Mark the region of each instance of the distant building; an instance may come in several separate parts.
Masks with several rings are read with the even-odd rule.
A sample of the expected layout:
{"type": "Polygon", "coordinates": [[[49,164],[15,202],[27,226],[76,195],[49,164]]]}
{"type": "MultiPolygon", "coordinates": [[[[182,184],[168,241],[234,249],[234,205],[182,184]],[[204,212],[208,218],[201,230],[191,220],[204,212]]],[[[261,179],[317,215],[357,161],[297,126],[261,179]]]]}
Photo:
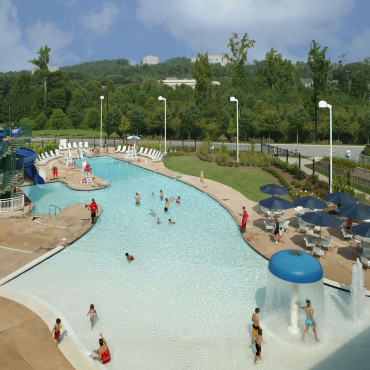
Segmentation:
{"type": "MultiPolygon", "coordinates": [[[[174,88],[177,86],[179,86],[184,85],[192,87],[194,89],[196,85],[196,80],[192,78],[182,78],[168,77],[164,80],[161,81],[166,85],[171,87],[174,88]]],[[[212,81],[211,84],[214,85],[220,85],[220,82],[216,81],[212,81]]]]}
{"type": "Polygon", "coordinates": [[[304,78],[306,79],[301,78],[300,80],[302,84],[306,87],[310,87],[313,86],[313,80],[309,78],[304,78]]]}
{"type": "MultiPolygon", "coordinates": [[[[221,64],[221,66],[224,66],[228,64],[229,62],[227,59],[220,55],[208,55],[208,60],[210,64],[221,64]]],[[[197,58],[191,58],[191,62],[194,63],[196,62],[197,58]]]]}
{"type": "MultiPolygon", "coordinates": [[[[59,71],[59,67],[57,66],[48,66],[48,69],[50,73],[52,73],[58,71],[59,71]]],[[[34,67],[32,69],[31,67],[31,72],[32,76],[38,69],[39,71],[39,67],[34,67]]]]}
{"type": "Polygon", "coordinates": [[[158,57],[156,56],[149,55],[141,58],[141,63],[139,64],[143,65],[146,64],[150,65],[154,65],[158,64],[158,57]]]}

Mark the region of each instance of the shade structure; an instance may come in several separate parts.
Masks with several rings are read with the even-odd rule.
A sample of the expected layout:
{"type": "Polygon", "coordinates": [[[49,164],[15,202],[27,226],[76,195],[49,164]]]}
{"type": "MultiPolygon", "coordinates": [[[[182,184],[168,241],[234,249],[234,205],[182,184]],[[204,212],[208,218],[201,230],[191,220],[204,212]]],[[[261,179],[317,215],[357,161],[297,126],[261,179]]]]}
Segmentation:
{"type": "Polygon", "coordinates": [[[302,251],[291,249],[276,252],[270,259],[268,267],[272,274],[285,281],[302,284],[308,284],[316,282],[323,278],[323,270],[319,261],[314,257],[302,251]]]}
{"type": "Polygon", "coordinates": [[[279,197],[274,196],[260,201],[259,204],[264,207],[269,209],[276,210],[283,210],[287,209],[294,208],[294,204],[291,202],[287,200],[283,199],[279,197]]]}
{"type": "Polygon", "coordinates": [[[307,197],[298,198],[294,200],[293,201],[295,205],[300,206],[304,208],[313,209],[323,209],[327,208],[327,204],[319,199],[316,198],[312,196],[305,196],[307,197]]]}
{"type": "Polygon", "coordinates": [[[278,195],[286,195],[290,192],[288,190],[281,186],[276,184],[268,184],[260,187],[261,192],[267,194],[275,196],[278,195]]]}
{"type": "Polygon", "coordinates": [[[347,205],[340,207],[339,206],[339,211],[340,215],[349,218],[353,220],[366,220],[370,219],[370,207],[360,203],[355,203],[347,205]]]}
{"type": "Polygon", "coordinates": [[[366,238],[370,238],[370,223],[364,223],[353,227],[352,228],[351,232],[356,235],[359,235],[366,238]]]}
{"type": "Polygon", "coordinates": [[[126,138],[129,140],[140,140],[140,137],[133,135],[126,138]]]}
{"type": "Polygon", "coordinates": [[[346,193],[340,191],[325,195],[323,198],[326,202],[329,202],[337,204],[344,205],[355,203],[357,202],[357,198],[354,197],[346,193]]]}
{"type": "Polygon", "coordinates": [[[319,212],[309,212],[302,215],[301,218],[307,223],[322,227],[339,227],[342,223],[342,221],[341,221],[335,217],[327,213],[322,211],[317,211],[319,212]]]}

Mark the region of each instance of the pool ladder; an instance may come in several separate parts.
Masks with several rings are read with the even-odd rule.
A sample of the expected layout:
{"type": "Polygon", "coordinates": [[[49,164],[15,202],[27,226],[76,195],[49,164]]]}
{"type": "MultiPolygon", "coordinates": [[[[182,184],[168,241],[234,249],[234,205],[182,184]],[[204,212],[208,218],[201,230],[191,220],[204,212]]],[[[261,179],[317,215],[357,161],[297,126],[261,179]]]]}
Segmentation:
{"type": "Polygon", "coordinates": [[[49,219],[51,215],[51,207],[54,207],[54,215],[55,217],[57,213],[56,212],[57,208],[58,209],[60,213],[61,212],[61,208],[55,205],[50,205],[49,208],[49,219]]]}

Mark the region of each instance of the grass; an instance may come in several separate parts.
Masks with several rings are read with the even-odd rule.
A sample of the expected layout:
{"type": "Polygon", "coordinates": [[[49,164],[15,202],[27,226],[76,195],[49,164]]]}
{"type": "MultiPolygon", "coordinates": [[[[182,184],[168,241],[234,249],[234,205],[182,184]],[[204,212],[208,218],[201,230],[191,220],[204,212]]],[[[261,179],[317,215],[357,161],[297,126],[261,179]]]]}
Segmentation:
{"type": "MultiPolygon", "coordinates": [[[[77,130],[77,137],[75,129],[70,129],[60,130],[60,134],[58,137],[58,130],[48,129],[44,130],[32,130],[32,136],[35,137],[52,138],[93,138],[94,134],[93,130],[87,129],[81,129],[77,130]]],[[[95,131],[95,137],[97,141],[100,137],[100,129],[95,131]]],[[[115,137],[118,138],[118,135],[114,134],[110,135],[110,139],[115,137]]],[[[103,139],[106,135],[103,131],[103,139]]]]}
{"type": "Polygon", "coordinates": [[[271,183],[278,183],[260,169],[251,169],[220,167],[211,163],[201,161],[193,157],[183,156],[181,157],[166,157],[164,160],[164,165],[171,170],[194,176],[199,176],[202,169],[205,171],[205,179],[210,179],[229,186],[235,189],[251,200],[257,202],[270,196],[262,193],[258,187],[271,183]]]}
{"type": "MultiPolygon", "coordinates": [[[[353,188],[364,193],[368,195],[370,195],[370,188],[352,181],[352,184],[353,188]]],[[[315,172],[319,173],[327,177],[329,177],[329,171],[323,169],[317,166],[315,166],[315,172]]],[[[304,166],[312,170],[313,166],[312,164],[308,164],[304,166]]]]}

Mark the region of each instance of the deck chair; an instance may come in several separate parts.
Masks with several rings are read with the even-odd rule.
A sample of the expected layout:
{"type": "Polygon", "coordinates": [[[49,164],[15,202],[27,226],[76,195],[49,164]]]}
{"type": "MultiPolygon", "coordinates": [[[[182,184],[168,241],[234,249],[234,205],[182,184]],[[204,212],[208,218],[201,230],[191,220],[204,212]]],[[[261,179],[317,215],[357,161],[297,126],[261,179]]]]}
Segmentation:
{"type": "Polygon", "coordinates": [[[55,152],[56,156],[60,157],[64,156],[62,154],[61,155],[58,149],[55,149],[55,152]]]}
{"type": "Polygon", "coordinates": [[[315,246],[315,244],[309,241],[306,236],[302,239],[304,239],[305,245],[305,249],[310,248],[316,247],[315,246]]]}
{"type": "Polygon", "coordinates": [[[279,225],[284,231],[285,232],[286,232],[290,223],[290,220],[285,220],[281,222],[280,221],[279,225]]]}
{"type": "Polygon", "coordinates": [[[45,152],[44,154],[46,158],[46,159],[50,159],[50,156],[48,152],[45,152]]]}
{"type": "Polygon", "coordinates": [[[144,147],[141,147],[139,153],[138,151],[137,155],[142,155],[143,151],[144,151],[144,147]]]}
{"type": "Polygon", "coordinates": [[[327,248],[330,248],[333,240],[334,239],[328,236],[324,237],[324,239],[326,239],[328,243],[327,244],[327,248]]]}
{"type": "Polygon", "coordinates": [[[353,235],[348,233],[342,228],[341,231],[342,229],[343,236],[343,240],[347,238],[350,240],[353,238],[353,235]]]}
{"type": "Polygon", "coordinates": [[[121,153],[125,153],[126,151],[126,146],[127,145],[123,146],[120,152],[121,153]]]}
{"type": "Polygon", "coordinates": [[[366,256],[360,255],[360,261],[364,267],[366,269],[370,268],[370,261],[366,256]]]}
{"type": "Polygon", "coordinates": [[[67,149],[72,149],[72,147],[71,143],[67,143],[67,149]]]}
{"type": "Polygon", "coordinates": [[[150,157],[153,151],[152,147],[147,154],[142,154],[145,156],[150,157]]]}
{"type": "Polygon", "coordinates": [[[153,159],[153,162],[158,162],[163,160],[163,155],[161,152],[157,157],[153,159]]]}
{"type": "Polygon", "coordinates": [[[121,145],[118,145],[117,150],[115,150],[116,154],[118,151],[119,153],[121,149],[121,145]]]}
{"type": "Polygon", "coordinates": [[[145,148],[144,152],[140,155],[146,156],[146,155],[148,152],[148,148],[145,148]]]}
{"type": "Polygon", "coordinates": [[[266,220],[264,220],[264,222],[266,230],[273,230],[274,228],[274,224],[276,223],[271,223],[270,221],[266,220]]]}
{"type": "Polygon", "coordinates": [[[313,246],[312,249],[312,255],[314,256],[318,256],[320,259],[320,257],[325,255],[325,253],[321,248],[317,246],[313,246]]]}
{"type": "Polygon", "coordinates": [[[154,159],[157,155],[158,150],[154,150],[150,156],[147,156],[151,159],[154,159]]]}
{"type": "Polygon", "coordinates": [[[79,142],[78,147],[80,148],[78,149],[83,149],[84,145],[83,147],[83,142],[79,142]]]}
{"type": "Polygon", "coordinates": [[[56,158],[56,156],[52,150],[50,150],[49,154],[50,152],[50,157],[52,158],[56,158]]]}
{"type": "Polygon", "coordinates": [[[75,149],[79,148],[77,146],[77,143],[75,142],[73,142],[73,148],[75,149]]]}

